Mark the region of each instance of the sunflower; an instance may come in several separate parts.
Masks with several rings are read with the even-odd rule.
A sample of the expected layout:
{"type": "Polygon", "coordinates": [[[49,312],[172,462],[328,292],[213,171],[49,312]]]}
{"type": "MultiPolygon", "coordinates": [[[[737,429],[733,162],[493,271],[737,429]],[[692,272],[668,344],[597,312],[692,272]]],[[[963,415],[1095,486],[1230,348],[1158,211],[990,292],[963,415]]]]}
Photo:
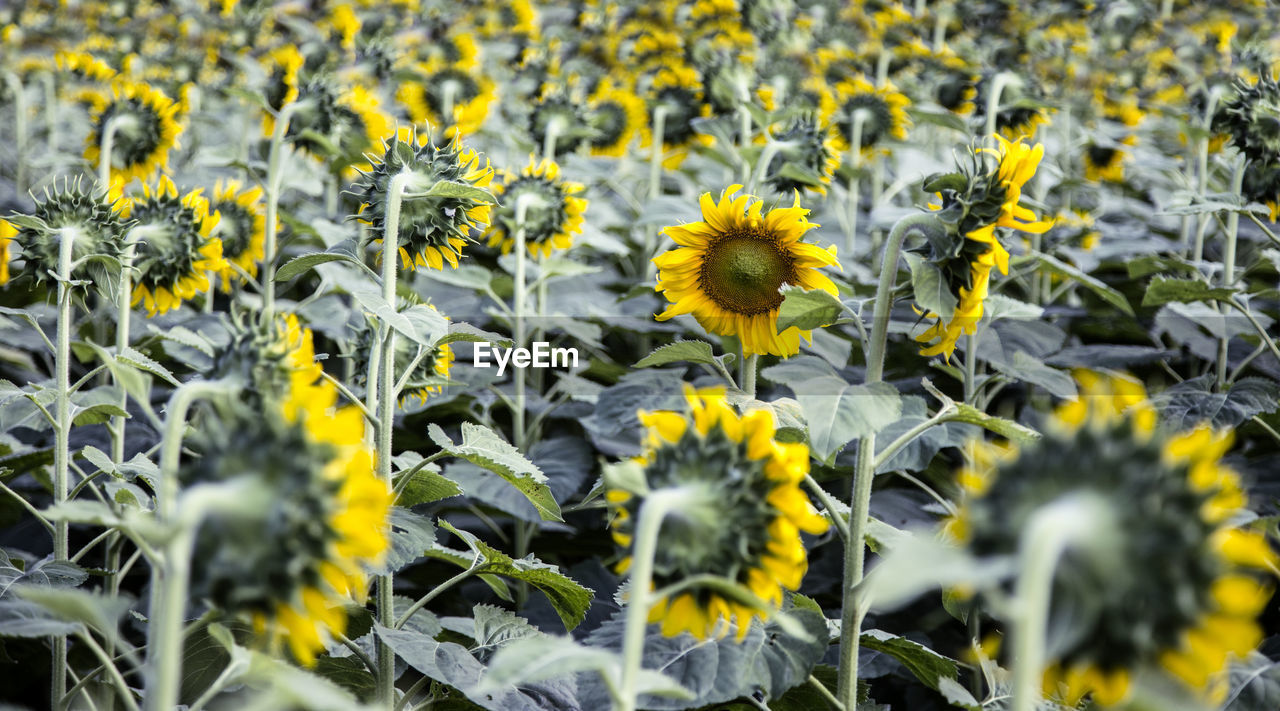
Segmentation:
{"type": "Polygon", "coordinates": [[[595,131],[588,141],[592,155],[619,157],[624,155],[634,136],[641,131],[646,121],[644,101],[627,89],[616,86],[607,78],[600,83],[587,102],[587,124],[595,131]]]}
{"type": "Polygon", "coordinates": [[[269,136],[274,133],[276,115],[285,106],[296,100],[299,94],[300,80],[299,75],[305,64],[305,59],[295,45],[287,44],[270,51],[263,61],[264,69],[269,73],[264,91],[266,102],[270,110],[263,115],[263,133],[269,136]]]}
{"type": "Polygon", "coordinates": [[[585,189],[581,184],[561,179],[559,164],[546,158],[536,163],[531,156],[529,165],[518,175],[506,174],[503,182],[495,187],[495,194],[502,196],[504,204],[495,210],[491,226],[487,234],[489,247],[500,247],[503,254],[509,253],[515,245],[517,228],[515,209],[523,197],[529,196],[530,203],[525,216],[524,226],[526,243],[530,255],[549,257],[555,249],[566,250],[572,246],[573,236],[581,232],[588,200],[576,196],[585,189]]]}
{"type": "Polygon", "coordinates": [[[840,164],[840,154],[831,127],[820,124],[816,117],[809,116],[794,119],[787,128],[776,135],[775,139],[782,147],[767,168],[765,180],[774,190],[780,193],[811,191],[825,195],[826,189],[840,164]]]}
{"type": "MultiPolygon", "coordinates": [[[[462,145],[456,137],[444,146],[434,144],[428,135],[402,129],[385,143],[382,156],[371,157],[371,170],[364,172],[352,192],[361,203],[356,219],[373,227],[378,235],[384,234],[387,191],[393,177],[403,172],[412,172],[414,181],[424,192],[442,180],[484,190],[490,184],[494,173],[487,159],[482,163],[478,154],[462,145]]],[[[404,268],[415,269],[418,265],[441,270],[446,262],[455,269],[463,247],[472,237],[472,232],[482,230],[490,221],[491,202],[468,197],[422,196],[402,200],[398,232],[399,255],[404,268]]]]}
{"type": "MultiPolygon", "coordinates": [[[[431,352],[420,353],[421,346],[409,339],[402,338],[395,340],[395,372],[402,374],[405,386],[399,397],[399,406],[404,407],[414,400],[425,405],[430,398],[440,394],[448,381],[454,360],[454,353],[448,344],[441,344],[431,352]],[[413,372],[407,372],[412,364],[413,372]]],[[[379,331],[367,321],[363,321],[355,330],[351,355],[353,362],[350,379],[353,384],[366,389],[369,366],[367,360],[379,331]]],[[[413,309],[428,309],[432,312],[438,311],[432,303],[423,304],[415,294],[397,299],[397,313],[405,313],[413,309]]]]}
{"type": "Polygon", "coordinates": [[[181,196],[169,176],[162,176],[155,185],[144,184],[144,197],[127,197],[122,200],[121,216],[134,221],[141,237],[136,244],[133,266],[141,272],[135,277],[132,305],[145,305],[149,316],[166,313],[197,294],[210,291],[210,273],[219,274],[227,269],[221,240],[213,233],[219,222],[219,213],[210,211],[208,201],[198,189],[181,196]]]}
{"type": "Polygon", "coordinates": [[[74,290],[81,290],[91,285],[105,287],[111,279],[103,261],[93,258],[100,255],[117,259],[121,251],[121,238],[128,228],[128,220],[122,216],[122,201],[114,199],[104,201],[102,195],[86,189],[79,179],[65,179],[46,188],[30,214],[9,216],[7,223],[13,242],[20,246],[25,264],[21,274],[28,275],[37,283],[44,283],[58,272],[61,241],[71,238],[73,266],[71,274],[74,290]]]}
{"type": "Polygon", "coordinates": [[[435,66],[420,63],[413,70],[413,78],[400,84],[396,98],[407,110],[414,123],[427,123],[448,137],[456,136],[463,137],[474,133],[484,121],[495,98],[495,85],[488,77],[456,66],[435,66]]]}
{"type": "Polygon", "coordinates": [[[1235,528],[1229,520],[1248,504],[1238,475],[1219,460],[1232,443],[1232,434],[1201,426],[1183,433],[1161,429],[1140,382],[1126,375],[1079,371],[1080,396],[1055,410],[1044,438],[1025,450],[980,445],[974,465],[958,474],[966,498],[946,530],[980,556],[1010,555],[1017,551],[1025,524],[1043,507],[1067,500],[1096,499],[1107,509],[1116,533],[1108,537],[1104,550],[1069,547],[1056,566],[1050,598],[1049,630],[1072,629],[1071,637],[1055,642],[1043,680],[1045,695],[1074,708],[1087,696],[1098,706],[1110,707],[1124,702],[1135,677],[1154,673],[1177,679],[1191,695],[1216,706],[1226,697],[1228,658],[1248,655],[1263,638],[1255,619],[1272,594],[1258,573],[1276,568],[1277,558],[1260,532],[1235,528]]]}
{"type": "Polygon", "coordinates": [[[328,161],[333,171],[354,177],[355,169],[365,167],[363,156],[366,151],[382,144],[382,139],[393,131],[393,120],[383,111],[378,94],[361,85],[343,86],[325,77],[315,77],[302,86],[299,92],[299,102],[305,102],[305,108],[295,113],[288,127],[287,136],[295,145],[323,161],[328,161]]]}
{"type": "Polygon", "coordinates": [[[657,317],[661,321],[683,314],[692,314],[708,332],[739,338],[745,354],[796,355],[801,335],[808,341],[811,333],[792,326],[779,335],[775,326],[783,297],[779,289],[786,284],[838,294],[835,284],[817,269],[837,263],[835,245],[825,249],[800,240],[806,231],[819,226],[807,220],[808,210],[800,207],[798,195],[792,207],[772,209],[762,215],[764,202],[750,195],[735,196],[743,186],[734,184],[724,191],[716,204],[708,192],[699,198],[703,221],[664,228],[663,232],[679,246],[653,259],[659,270],[656,288],[673,304],[657,317]]]}
{"type": "Polygon", "coordinates": [[[0,286],[7,284],[10,277],[9,267],[10,255],[10,247],[14,238],[17,234],[17,229],[11,224],[4,220],[0,220],[0,286]]]}
{"type": "Polygon", "coordinates": [[[197,535],[195,555],[204,563],[193,572],[193,591],[222,610],[249,617],[257,634],[274,649],[286,641],[295,659],[309,667],[324,648],[324,635],[345,633],[347,605],[364,603],[367,592],[367,566],[379,564],[389,546],[389,514],[393,495],[375,473],[373,451],[364,444],[364,421],[356,406],[339,406],[336,386],[321,378],[309,329],[300,328],[292,315],[274,325],[279,367],[288,373],[283,392],[249,383],[246,390],[264,397],[260,406],[239,405],[232,413],[212,420],[193,438],[192,447],[203,455],[181,471],[185,485],[233,485],[257,495],[245,495],[245,506],[207,518],[197,535]]]}
{"type": "Polygon", "coordinates": [[[877,88],[860,75],[854,75],[837,83],[834,88],[838,108],[835,115],[838,132],[837,146],[842,152],[848,150],[853,139],[851,134],[854,117],[861,114],[863,118],[861,128],[860,147],[863,152],[871,150],[887,139],[905,140],[910,122],[905,110],[910,104],[910,100],[890,84],[877,88]]]}
{"type": "Polygon", "coordinates": [[[221,216],[212,234],[221,241],[226,267],[220,272],[222,289],[225,293],[230,291],[232,281],[240,278],[236,268],[255,278],[258,272],[258,262],[264,258],[265,220],[262,210],[262,187],[243,189],[238,181],[219,181],[215,188],[214,197],[208,208],[221,216]]]}
{"type": "Polygon", "coordinates": [[[528,118],[528,134],[536,146],[543,147],[554,126],[555,136],[551,157],[575,152],[587,138],[587,120],[580,101],[571,99],[567,90],[561,88],[545,92],[531,107],[528,118]]]}
{"type": "Polygon", "coordinates": [[[84,156],[94,167],[99,163],[103,132],[109,121],[116,120],[110,164],[111,177],[128,182],[134,179],[146,180],[157,170],[166,170],[169,151],[177,145],[182,126],[175,120],[179,113],[180,106],[162,92],[144,83],[118,78],[111,85],[110,93],[94,91],[88,94],[92,108],[92,128],[87,136],[84,156]]]}
{"type": "MultiPolygon", "coordinates": [[[[712,575],[742,584],[767,606],[778,607],[783,601],[783,590],[797,590],[807,569],[807,554],[800,533],[820,534],[828,529],[828,521],[815,511],[800,486],[809,468],[809,452],[805,444],[776,441],[774,420],[769,410],[757,409],[740,416],[727,404],[724,388],[697,390],[685,385],[686,412],[639,412],[638,417],[646,429],[645,452],[631,461],[643,469],[644,492],[611,487],[605,493],[612,512],[611,528],[614,541],[623,548],[631,547],[636,519],[649,491],[679,489],[690,505],[664,520],[654,567],[654,584],[660,588],[700,575],[712,575]]],[[[736,624],[738,640],[744,639],[753,618],[764,617],[770,612],[700,586],[656,601],[649,612],[649,623],[660,623],[664,636],[675,636],[686,631],[701,639],[727,633],[729,624],[736,624]]],[[[631,567],[631,557],[622,558],[616,568],[621,575],[631,567]]]]}
{"type": "MultiPolygon", "coordinates": [[[[684,64],[678,64],[659,69],[652,78],[648,114],[652,115],[659,106],[665,111],[663,124],[662,145],[663,150],[670,153],[663,161],[663,167],[669,170],[677,168],[687,155],[687,148],[694,143],[709,145],[713,138],[696,132],[694,120],[711,116],[711,108],[704,100],[700,76],[696,69],[684,64]]],[[[653,141],[651,127],[646,125],[642,132],[642,145],[649,146],[653,141]]]]}
{"type": "Polygon", "coordinates": [[[55,66],[60,70],[66,72],[84,81],[95,83],[106,83],[116,76],[117,70],[102,60],[87,52],[77,52],[61,50],[54,55],[55,66]]]}
{"type": "Polygon", "coordinates": [[[998,238],[996,228],[1007,228],[1035,234],[1046,232],[1054,223],[1049,220],[1038,220],[1033,212],[1020,204],[1023,186],[1034,174],[1043,156],[1043,145],[1028,146],[1020,140],[1011,142],[995,134],[996,148],[983,148],[971,152],[973,166],[963,172],[928,179],[925,184],[952,185],[938,193],[941,203],[933,206],[943,222],[954,227],[959,244],[945,247],[930,244],[930,260],[941,268],[958,302],[953,313],[947,317],[930,311],[924,318],[936,319],[936,324],[914,338],[920,342],[939,341],[919,351],[926,356],[942,354],[949,359],[961,334],[974,334],[984,311],[983,305],[988,294],[991,268],[998,268],[1001,273],[1008,274],[1009,254],[998,238]],[[986,155],[995,159],[995,166],[983,160],[986,155]]]}

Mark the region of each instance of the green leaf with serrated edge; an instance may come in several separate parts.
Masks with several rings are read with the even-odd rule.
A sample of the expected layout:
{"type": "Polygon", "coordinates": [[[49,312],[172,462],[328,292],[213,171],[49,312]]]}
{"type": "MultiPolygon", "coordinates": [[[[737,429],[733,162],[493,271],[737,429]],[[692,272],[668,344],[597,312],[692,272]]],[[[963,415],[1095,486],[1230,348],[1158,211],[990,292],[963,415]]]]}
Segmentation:
{"type": "Polygon", "coordinates": [[[117,361],[157,376],[176,387],[182,385],[166,367],[142,353],[127,345],[123,352],[117,355],[117,361]]]}
{"type": "Polygon", "coordinates": [[[703,341],[695,340],[678,341],[658,347],[634,365],[639,368],[658,367],[675,363],[686,362],[711,365],[715,363],[715,356],[711,345],[703,341]]]}
{"type": "Polygon", "coordinates": [[[1180,276],[1191,276],[1196,275],[1200,272],[1192,265],[1176,255],[1143,255],[1127,261],[1126,266],[1129,278],[1134,279],[1142,278],[1153,274],[1170,273],[1180,276]]]}
{"type": "Polygon", "coordinates": [[[430,503],[459,495],[463,493],[457,484],[438,473],[427,469],[421,469],[411,474],[411,481],[404,487],[395,503],[399,506],[408,507],[426,503],[430,503]]]}
{"type": "Polygon", "coordinates": [[[497,200],[490,192],[484,189],[470,184],[445,180],[441,180],[432,185],[430,189],[425,192],[422,197],[435,198],[451,198],[471,200],[485,204],[496,204],[497,200]]]}
{"type": "Polygon", "coordinates": [[[212,359],[214,353],[213,346],[202,336],[182,326],[176,326],[167,330],[161,329],[152,324],[147,324],[148,330],[163,339],[172,341],[199,351],[212,359]]]}
{"type": "Polygon", "coordinates": [[[538,468],[513,446],[487,427],[471,423],[462,423],[462,442],[456,445],[437,424],[431,423],[428,427],[428,435],[434,443],[453,456],[459,457],[501,476],[518,489],[534,506],[543,520],[562,521],[560,509],[546,484],[546,478],[538,468]]]}
{"type": "Polygon", "coordinates": [[[1035,430],[1007,419],[989,415],[969,405],[961,403],[956,403],[957,410],[955,421],[981,426],[989,431],[1013,441],[1026,443],[1034,441],[1040,438],[1041,434],[1035,430]]]}
{"type": "Polygon", "coordinates": [[[1041,253],[1034,253],[1028,256],[1016,259],[1014,263],[1020,263],[1025,259],[1034,259],[1039,262],[1041,266],[1062,277],[1076,281],[1092,291],[1103,300],[1132,317],[1135,313],[1123,294],[1096,278],[1071,265],[1066,264],[1052,255],[1041,253]]]}
{"type": "Polygon", "coordinates": [[[0,601],[0,637],[36,638],[74,634],[82,628],[80,624],[59,619],[45,608],[31,601],[9,598],[0,601]]]}
{"type": "Polygon", "coordinates": [[[107,638],[114,638],[118,633],[118,624],[121,617],[133,603],[132,599],[124,595],[107,596],[76,588],[20,585],[11,589],[20,597],[41,606],[56,618],[68,622],[86,625],[107,638]]]}
{"type": "MultiPolygon", "coordinates": [[[[588,647],[568,638],[543,635],[519,639],[500,649],[494,656],[476,691],[488,693],[507,687],[529,684],[583,672],[596,672],[616,688],[621,681],[622,658],[618,654],[595,647],[588,647]]],[[[637,693],[680,699],[694,699],[694,694],[673,679],[653,670],[643,669],[637,681],[637,693]]]]}
{"type": "Polygon", "coordinates": [[[957,662],[920,644],[890,633],[875,629],[864,631],[859,638],[861,646],[889,655],[901,662],[914,676],[931,689],[938,690],[940,679],[955,679],[958,673],[957,662]]]}
{"type": "Polygon", "coordinates": [[[898,391],[889,383],[875,383],[867,385],[852,385],[837,377],[828,376],[791,384],[806,420],[811,450],[820,460],[828,462],[850,441],[873,433],[898,419],[901,409],[901,401],[898,391]]]}
{"type": "Polygon", "coordinates": [[[508,348],[514,344],[511,338],[492,332],[483,330],[469,324],[461,322],[451,322],[447,333],[437,341],[437,345],[441,345],[459,341],[474,342],[485,342],[508,348]]]}
{"type": "Polygon", "coordinates": [[[916,304],[924,311],[938,314],[943,321],[950,321],[958,302],[939,268],[919,255],[912,252],[904,252],[903,256],[908,263],[911,274],[912,288],[916,304]]]}
{"type": "Polygon", "coordinates": [[[1173,302],[1188,303],[1203,301],[1228,301],[1236,291],[1223,287],[1213,287],[1198,279],[1181,279],[1156,276],[1149,285],[1141,302],[1144,307],[1153,307],[1173,302]]]}
{"type": "Polygon", "coordinates": [[[453,533],[466,543],[471,550],[463,552],[440,545],[434,545],[426,551],[426,556],[451,562],[463,568],[474,568],[475,573],[484,576],[499,576],[525,582],[542,592],[559,615],[567,630],[572,630],[582,621],[594,595],[592,590],[583,586],[560,572],[557,566],[546,564],[532,557],[515,559],[481,541],[473,535],[454,527],[442,518],[438,525],[453,533]]]}
{"type": "Polygon", "coordinates": [[[341,261],[357,265],[368,272],[368,267],[353,255],[339,252],[321,252],[299,256],[282,265],[276,272],[274,278],[276,282],[287,281],[321,264],[337,261],[341,261]]]}
{"type": "Polygon", "coordinates": [[[836,297],[821,289],[806,291],[795,288],[790,288],[783,291],[783,301],[779,308],[779,314],[776,327],[779,334],[792,327],[803,331],[807,331],[835,323],[843,312],[843,307],[836,297]]]}

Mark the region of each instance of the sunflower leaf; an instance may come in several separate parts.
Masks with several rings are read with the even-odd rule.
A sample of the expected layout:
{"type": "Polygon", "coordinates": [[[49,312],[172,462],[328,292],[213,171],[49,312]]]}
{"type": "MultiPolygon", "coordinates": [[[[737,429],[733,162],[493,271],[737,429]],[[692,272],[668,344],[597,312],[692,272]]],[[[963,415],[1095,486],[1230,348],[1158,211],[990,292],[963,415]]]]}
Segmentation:
{"type": "Polygon", "coordinates": [[[466,460],[500,476],[518,489],[534,506],[543,520],[563,521],[559,506],[548,488],[546,476],[517,449],[487,427],[471,423],[462,423],[462,444],[455,444],[438,425],[431,423],[428,428],[428,436],[442,449],[452,455],[466,460]]]}
{"type": "Polygon", "coordinates": [[[875,433],[898,419],[902,408],[901,398],[896,388],[886,383],[876,383],[865,385],[852,385],[837,377],[826,376],[791,385],[806,420],[811,451],[822,461],[830,462],[839,451],[852,440],[875,433]]]}
{"type": "Polygon", "coordinates": [[[904,252],[903,257],[907,260],[911,273],[912,286],[916,303],[923,311],[935,313],[945,322],[952,318],[958,303],[956,296],[952,292],[940,268],[920,255],[910,252],[904,252]]]}
{"type": "Polygon", "coordinates": [[[658,367],[674,363],[685,362],[700,364],[713,365],[716,361],[712,347],[709,343],[698,340],[684,340],[660,346],[635,364],[636,367],[643,368],[658,367]]]}
{"type": "Polygon", "coordinates": [[[947,679],[954,680],[958,673],[957,662],[911,640],[878,629],[864,631],[860,636],[860,646],[886,654],[896,659],[919,680],[934,690],[939,690],[939,683],[947,679]]]}
{"type": "Polygon", "coordinates": [[[792,327],[807,331],[835,323],[845,308],[836,297],[821,289],[806,290],[795,288],[785,289],[777,323],[777,331],[781,333],[792,327]]]}
{"type": "MultiPolygon", "coordinates": [[[[1056,275],[1076,281],[1092,291],[1100,298],[1130,316],[1134,316],[1135,312],[1122,293],[1096,278],[1071,265],[1065,263],[1051,255],[1036,252],[1029,256],[1038,261],[1040,265],[1056,275]]],[[[1144,300],[1143,306],[1148,305],[1144,300]]]]}
{"type": "Polygon", "coordinates": [[[1223,287],[1212,287],[1200,279],[1182,279],[1157,276],[1152,280],[1143,297],[1142,306],[1159,306],[1170,302],[1189,303],[1203,301],[1229,300],[1236,291],[1223,287]]]}
{"type": "Polygon", "coordinates": [[[445,180],[440,180],[433,185],[421,196],[431,198],[450,198],[471,200],[486,204],[496,204],[497,200],[489,191],[469,184],[445,180]]]}
{"type": "Polygon", "coordinates": [[[302,255],[291,260],[279,268],[275,274],[274,280],[278,282],[287,281],[321,264],[337,261],[341,261],[357,265],[367,272],[373,273],[365,264],[352,255],[341,252],[321,252],[302,255]]]}

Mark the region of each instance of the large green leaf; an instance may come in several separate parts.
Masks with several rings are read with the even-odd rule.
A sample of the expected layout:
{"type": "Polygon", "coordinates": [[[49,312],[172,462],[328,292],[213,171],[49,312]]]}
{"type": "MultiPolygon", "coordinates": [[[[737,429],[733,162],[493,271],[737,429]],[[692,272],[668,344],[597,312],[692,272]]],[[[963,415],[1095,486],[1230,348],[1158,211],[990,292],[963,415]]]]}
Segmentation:
{"type": "Polygon", "coordinates": [[[839,320],[844,308],[838,299],[826,291],[819,289],[807,291],[796,288],[788,288],[783,293],[784,297],[779,312],[776,328],[779,333],[793,327],[806,331],[832,324],[839,320]]]}
{"type": "Polygon", "coordinates": [[[940,269],[933,263],[925,260],[921,255],[911,252],[904,252],[903,256],[907,260],[911,273],[912,287],[916,304],[924,311],[936,313],[944,321],[950,321],[958,302],[940,269]]]}
{"type": "Polygon", "coordinates": [[[1089,289],[1105,301],[1128,315],[1133,316],[1134,312],[1132,307],[1120,292],[1094,277],[1071,265],[1065,263],[1051,255],[1042,253],[1035,253],[1029,257],[1038,261],[1041,266],[1060,276],[1077,282],[1089,289]]]}
{"type": "Polygon", "coordinates": [[[1172,302],[1189,303],[1200,301],[1229,300],[1235,292],[1230,288],[1213,287],[1199,279],[1182,279],[1157,276],[1150,283],[1144,295],[1142,303],[1144,307],[1161,305],[1172,302]]]}
{"type": "Polygon", "coordinates": [[[500,476],[518,489],[534,506],[543,520],[562,521],[560,509],[546,484],[546,478],[539,469],[514,447],[489,428],[476,424],[465,422],[461,426],[462,442],[456,445],[437,424],[431,423],[428,427],[428,434],[432,441],[450,454],[468,461],[500,476]]]}
{"type": "Polygon", "coordinates": [[[866,385],[852,385],[837,377],[818,377],[801,383],[791,383],[807,424],[810,450],[822,461],[830,462],[841,449],[852,440],[875,433],[899,418],[902,406],[899,392],[891,385],[883,382],[866,385]]]}

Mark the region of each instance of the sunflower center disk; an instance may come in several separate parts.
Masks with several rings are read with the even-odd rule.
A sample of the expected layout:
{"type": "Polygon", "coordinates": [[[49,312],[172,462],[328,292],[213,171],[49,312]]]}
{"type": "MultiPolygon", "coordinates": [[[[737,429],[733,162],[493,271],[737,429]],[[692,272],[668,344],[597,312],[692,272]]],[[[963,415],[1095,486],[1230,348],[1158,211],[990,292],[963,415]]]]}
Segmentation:
{"type": "Polygon", "coordinates": [[[779,291],[781,286],[794,280],[794,265],[772,239],[744,235],[725,238],[709,247],[701,268],[701,283],[705,291],[718,306],[727,311],[743,315],[754,315],[768,312],[779,307],[783,299],[779,291]]]}

